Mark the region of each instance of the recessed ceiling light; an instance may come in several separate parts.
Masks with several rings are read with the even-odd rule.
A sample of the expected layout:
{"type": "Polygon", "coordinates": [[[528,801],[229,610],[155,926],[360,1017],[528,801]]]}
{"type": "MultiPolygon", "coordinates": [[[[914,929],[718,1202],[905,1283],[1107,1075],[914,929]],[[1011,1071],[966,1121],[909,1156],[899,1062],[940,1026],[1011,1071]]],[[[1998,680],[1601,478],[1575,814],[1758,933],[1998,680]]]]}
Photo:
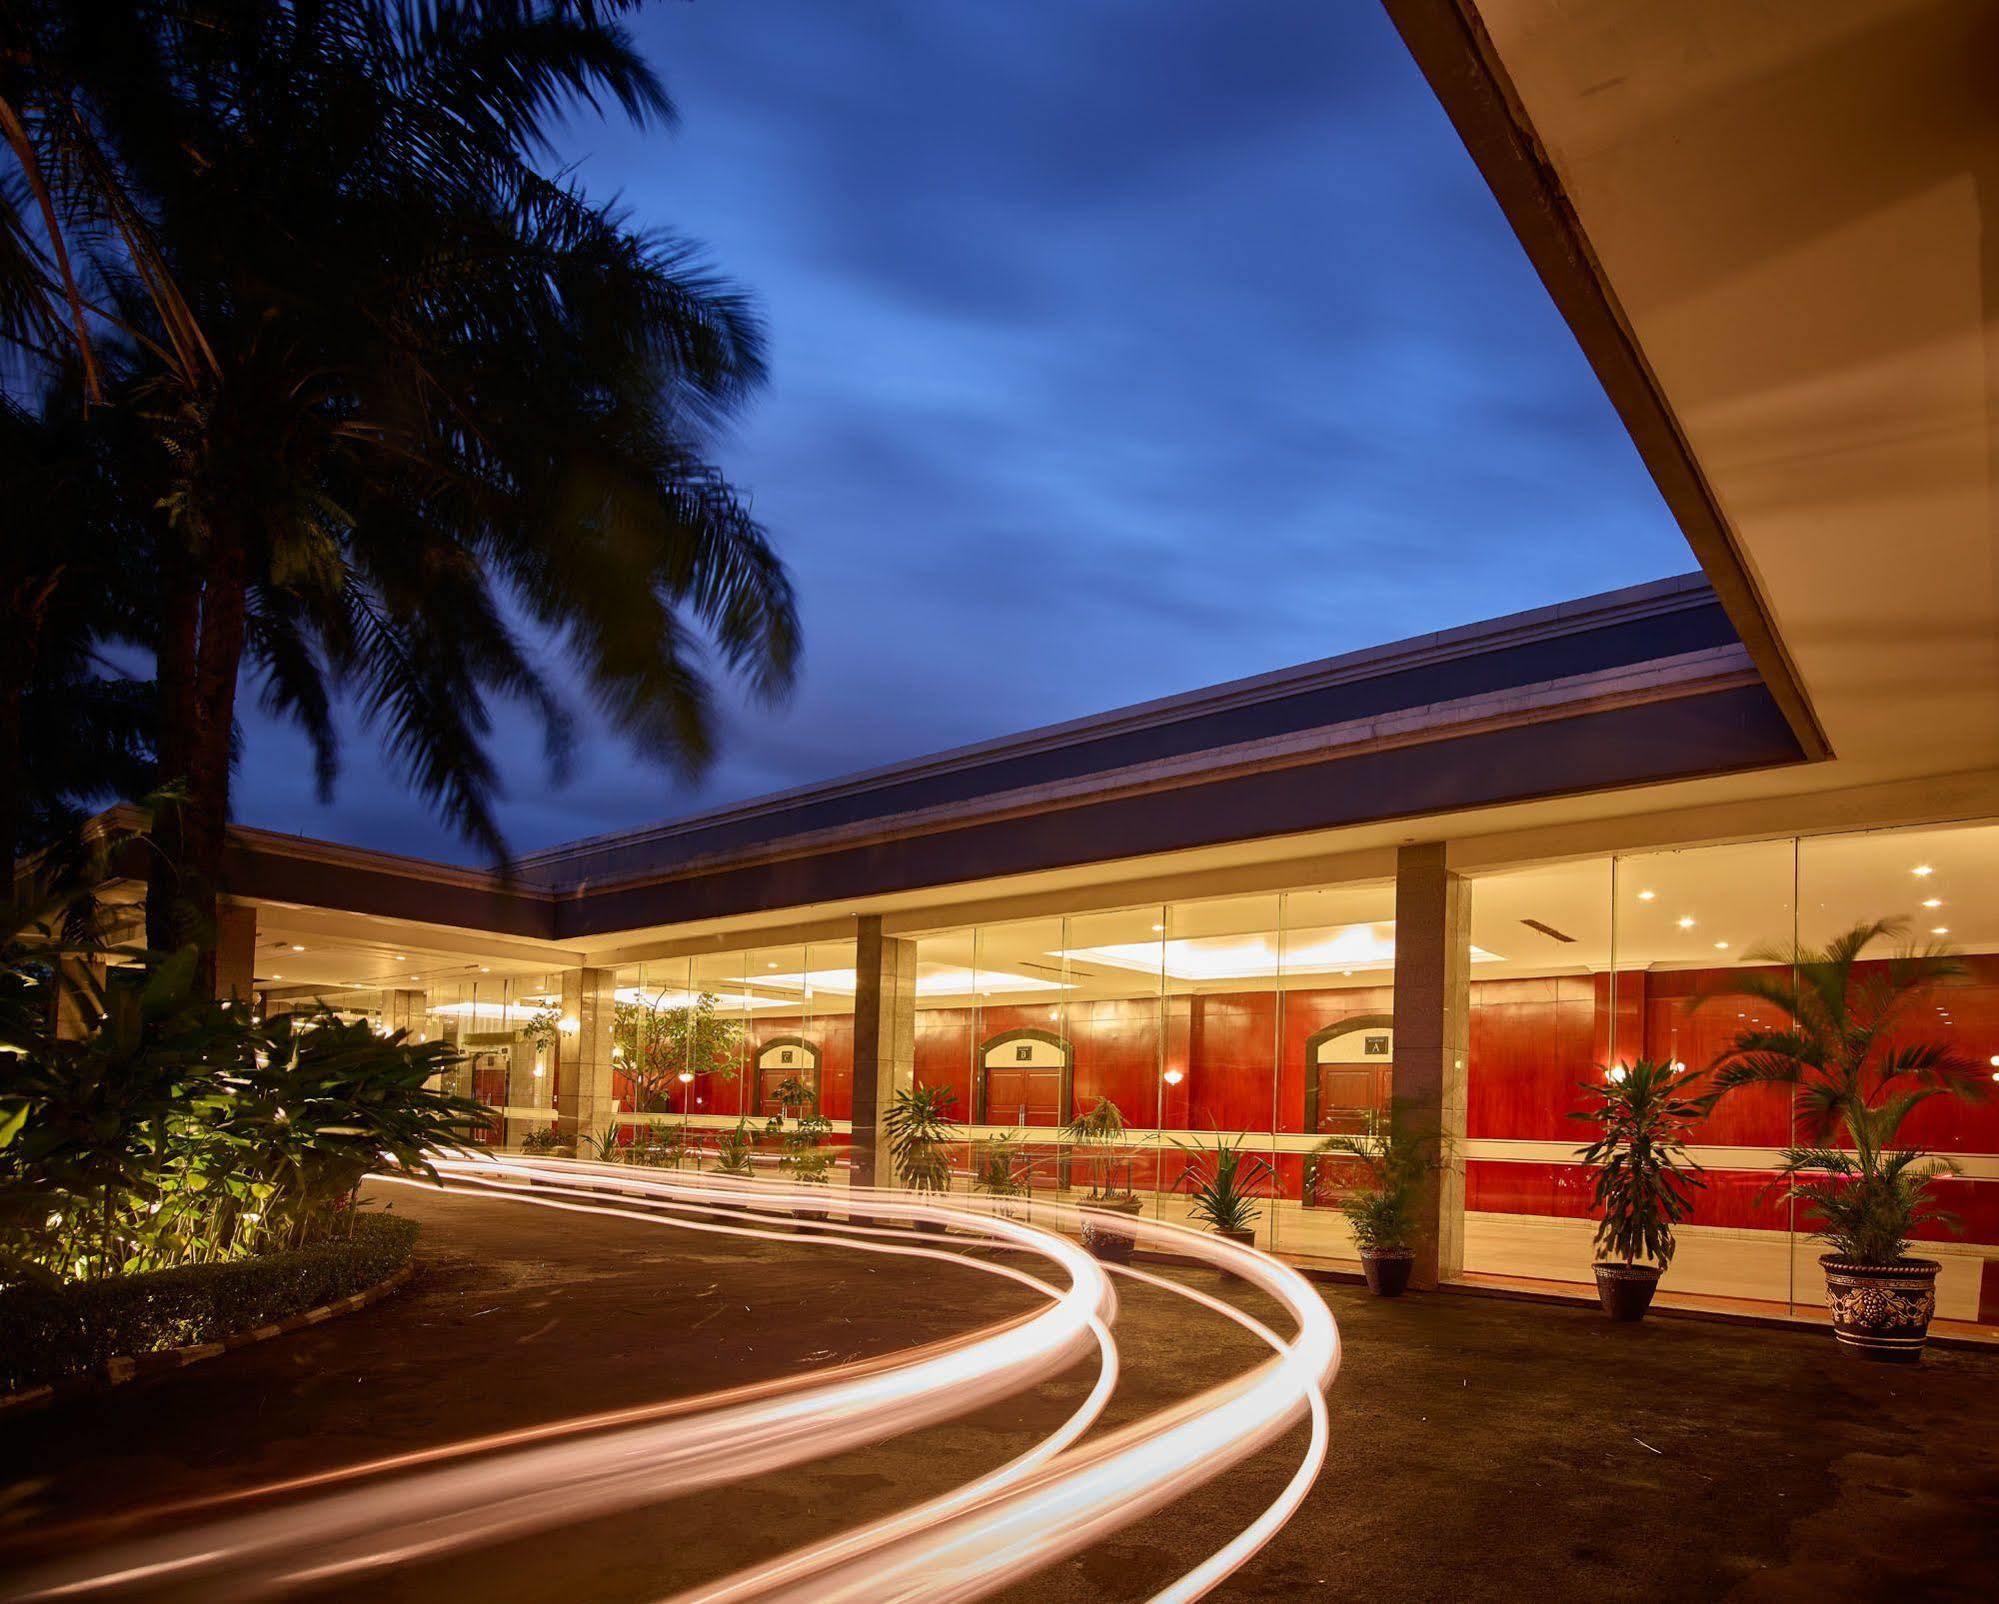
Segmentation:
{"type": "Polygon", "coordinates": [[[1933,866],[1926,864],[1920,864],[1912,868],[1911,873],[1917,877],[1927,877],[1933,874],[1933,866]]]}
{"type": "Polygon", "coordinates": [[[1728,950],[1730,943],[1724,940],[1713,943],[1717,950],[1728,950]]]}
{"type": "Polygon", "coordinates": [[[273,973],[270,978],[273,980],[282,980],[283,976],[278,973],[273,973]]]}
{"type": "Polygon", "coordinates": [[[1676,921],[1680,929],[1690,929],[1694,927],[1696,922],[1692,916],[1683,916],[1676,921]]]}
{"type": "Polygon", "coordinates": [[[1151,928],[1154,933],[1163,933],[1167,927],[1162,923],[1154,922],[1151,928]]]}
{"type": "Polygon", "coordinates": [[[775,961],[767,962],[767,968],[772,970],[779,968],[779,964],[775,961]]]}
{"type": "Polygon", "coordinates": [[[1927,909],[1934,909],[1939,908],[1944,905],[1942,899],[1933,897],[1924,900],[1921,905],[1927,909]]]}
{"type": "Polygon", "coordinates": [[[480,973],[491,973],[491,966],[480,966],[480,973]]]}
{"type": "Polygon", "coordinates": [[[1637,895],[1639,901],[1648,902],[1655,900],[1656,896],[1656,892],[1649,889],[1639,891],[1637,895]]]}
{"type": "Polygon", "coordinates": [[[1949,927],[1943,926],[1931,927],[1931,935],[1943,936],[1949,934],[1949,927]]]}
{"type": "Polygon", "coordinates": [[[413,973],[407,977],[411,980],[421,980],[421,974],[413,973]]]}
{"type": "Polygon", "coordinates": [[[304,946],[300,944],[293,944],[290,949],[296,953],[301,953],[305,951],[304,946]]]}
{"type": "Polygon", "coordinates": [[[400,954],[396,954],[393,961],[400,962],[406,962],[407,960],[406,955],[400,954]]]}

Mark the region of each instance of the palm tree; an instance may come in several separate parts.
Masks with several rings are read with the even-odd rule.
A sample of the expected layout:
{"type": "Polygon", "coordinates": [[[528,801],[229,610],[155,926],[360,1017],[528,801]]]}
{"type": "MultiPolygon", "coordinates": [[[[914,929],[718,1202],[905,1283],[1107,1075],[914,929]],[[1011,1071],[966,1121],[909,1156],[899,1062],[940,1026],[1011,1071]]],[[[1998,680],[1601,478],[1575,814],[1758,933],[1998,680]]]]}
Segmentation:
{"type": "Polygon", "coordinates": [[[127,5],[136,41],[95,74],[92,122],[143,216],[149,251],[107,241],[90,262],[113,332],[98,350],[108,398],[146,424],[154,450],[128,463],[157,513],[147,532],[157,571],[158,767],[188,800],[162,818],[148,899],[149,943],[208,945],[227,823],[239,677],[247,661],[267,708],[306,730],[324,795],[337,775],[336,702],[350,695],[425,797],[471,841],[501,859],[506,847],[493,817],[492,698],[526,704],[559,771],[568,717],[522,638],[525,627],[553,636],[599,712],[648,756],[694,772],[713,749],[708,656],[768,697],[783,693],[795,669],[798,636],[789,583],[762,530],[710,459],[715,433],[765,377],[757,318],[682,240],[646,231],[536,166],[553,116],[608,99],[642,125],[671,122],[671,103],[617,20],[629,6],[557,0],[470,4],[351,0],[293,7],[256,0],[127,5]]]}
{"type": "Polygon", "coordinates": [[[1780,1172],[1841,1256],[1874,1265],[1899,1259],[1916,1224],[1937,1214],[1927,1196],[1930,1180],[1953,1169],[1949,1162],[1897,1144],[1900,1128],[1913,1109],[1941,1094],[1976,1095],[1975,1065],[1950,1042],[1912,1037],[1910,1010],[1936,986],[1960,977],[1963,965],[1944,948],[1905,946],[1885,961],[1863,963],[1864,952],[1877,941],[1902,938],[1906,928],[1898,920],[1861,923],[1835,937],[1824,949],[1764,950],[1749,954],[1746,962],[1772,966],[1731,979],[1730,995],[1751,997],[1779,1011],[1781,1024],[1741,1030],[1716,1059],[1710,1103],[1745,1085],[1772,1084],[1792,1086],[1803,1140],[1785,1149],[1780,1172]]]}
{"type": "Polygon", "coordinates": [[[98,646],[104,637],[139,634],[144,576],[134,571],[128,524],[115,503],[116,482],[106,465],[125,420],[83,406],[80,370],[72,366],[33,406],[0,392],[0,483],[6,486],[11,537],[0,548],[0,863],[12,867],[18,855],[50,846],[80,827],[88,804],[145,792],[151,768],[151,688],[106,662],[98,646]]]}

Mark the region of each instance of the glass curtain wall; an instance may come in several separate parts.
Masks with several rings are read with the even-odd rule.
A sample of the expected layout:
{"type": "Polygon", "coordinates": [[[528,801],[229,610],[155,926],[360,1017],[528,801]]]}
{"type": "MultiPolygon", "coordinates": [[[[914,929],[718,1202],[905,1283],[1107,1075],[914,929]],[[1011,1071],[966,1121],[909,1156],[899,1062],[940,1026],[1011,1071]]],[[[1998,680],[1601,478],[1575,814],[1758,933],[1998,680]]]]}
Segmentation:
{"type": "Polygon", "coordinates": [[[531,1133],[548,1131],[554,1126],[561,1069],[561,976],[551,973],[497,976],[483,973],[445,982],[428,981],[422,1004],[425,1030],[455,1047],[461,1059],[446,1079],[450,1090],[478,1100],[495,1110],[495,1120],[474,1135],[484,1145],[518,1147],[531,1133]]]}
{"type": "Polygon", "coordinates": [[[831,1127],[812,1135],[837,1158],[828,1181],[840,1180],[851,1115],[854,959],[852,942],[779,945],[663,959],[627,966],[616,974],[615,1089],[627,1144],[643,1146],[651,1161],[779,1174],[800,1121],[815,1115],[831,1127]]]}

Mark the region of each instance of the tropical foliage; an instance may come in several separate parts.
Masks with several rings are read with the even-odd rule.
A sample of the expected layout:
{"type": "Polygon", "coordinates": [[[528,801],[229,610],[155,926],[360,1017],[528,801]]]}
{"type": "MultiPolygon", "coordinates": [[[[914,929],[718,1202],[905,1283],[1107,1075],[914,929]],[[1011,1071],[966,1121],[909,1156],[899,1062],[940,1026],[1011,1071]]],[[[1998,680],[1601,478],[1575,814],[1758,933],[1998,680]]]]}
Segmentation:
{"type": "Polygon", "coordinates": [[[975,1145],[972,1158],[972,1184],[975,1191],[994,1196],[1018,1196],[1027,1194],[1029,1187],[1022,1172],[1023,1146],[1017,1133],[1010,1131],[983,1140],[975,1145]]]}
{"type": "Polygon", "coordinates": [[[951,1087],[918,1085],[897,1090],[883,1119],[897,1176],[901,1186],[916,1192],[945,1192],[951,1184],[947,1146],[958,1138],[961,1129],[949,1113],[956,1096],[951,1087]]]}
{"type": "Polygon", "coordinates": [[[739,1118],[737,1125],[724,1132],[717,1140],[717,1166],[720,1173],[735,1176],[749,1176],[754,1174],[755,1139],[745,1119],[739,1118]]]}
{"type": "Polygon", "coordinates": [[[1187,1163],[1179,1184],[1190,1189],[1189,1213],[1221,1234],[1251,1230],[1262,1213],[1256,1188],[1275,1174],[1265,1158],[1242,1152],[1242,1136],[1233,1139],[1217,1138],[1211,1150],[1189,1148],[1184,1144],[1176,1144],[1197,1155],[1187,1163]]]}
{"type": "Polygon", "coordinates": [[[1594,1242],[1598,1250],[1629,1265],[1644,1257],[1667,1267],[1675,1250],[1674,1226],[1692,1211],[1692,1190],[1706,1185],[1699,1166],[1685,1155],[1686,1130],[1706,1112],[1702,1103],[1689,1094],[1696,1076],[1683,1073],[1671,1063],[1645,1059],[1610,1068],[1600,1082],[1582,1083],[1589,1106],[1571,1112],[1570,1117],[1596,1124],[1597,1139],[1578,1151],[1579,1160],[1594,1171],[1592,1205],[1600,1215],[1594,1242]]]}
{"type": "MultiPolygon", "coordinates": [[[[0,23],[0,323],[23,396],[68,390],[86,398],[109,446],[95,458],[117,517],[94,522],[149,580],[134,618],[96,617],[89,627],[155,657],[150,730],[160,778],[185,786],[189,806],[161,819],[147,906],[150,945],[162,951],[211,943],[243,683],[310,739],[322,793],[335,783],[344,697],[434,808],[478,847],[505,856],[493,811],[496,702],[538,723],[553,771],[565,764],[570,716],[520,627],[560,640],[560,658],[597,712],[649,758],[694,771],[712,755],[711,663],[763,696],[788,688],[799,649],[789,580],[743,500],[712,463],[718,431],[764,380],[759,320],[683,239],[639,228],[550,166],[551,130],[567,114],[610,107],[644,128],[670,125],[672,104],[627,33],[619,0],[108,0],[96,6],[9,0],[0,23]]],[[[89,579],[60,554],[7,579],[8,642],[89,579]]],[[[0,663],[0,745],[18,724],[34,664],[0,663]]],[[[38,545],[76,520],[47,519],[38,545]]]]}
{"type": "Polygon", "coordinates": [[[1424,1183],[1438,1165],[1443,1144],[1436,1132],[1414,1126],[1398,1104],[1385,1119],[1378,1111],[1370,1111],[1366,1130],[1360,1134],[1335,1134],[1324,1139],[1314,1152],[1337,1157],[1332,1165],[1315,1162],[1312,1183],[1316,1189],[1330,1172],[1340,1188],[1338,1206],[1352,1228],[1358,1247],[1367,1252],[1395,1252],[1407,1249],[1416,1229],[1416,1208],[1424,1183]]]}
{"type": "Polygon", "coordinates": [[[1915,1007],[1963,973],[1962,965],[1945,947],[1907,944],[1905,925],[1886,920],[1857,924],[1820,949],[1766,949],[1748,954],[1748,963],[1769,966],[1731,977],[1730,992],[1754,998],[1776,1012],[1780,1023],[1739,1031],[1714,1064],[1712,1101],[1753,1084],[1791,1086],[1802,1141],[1784,1150],[1781,1173],[1812,1226],[1841,1256],[1873,1264],[1899,1260],[1920,1224],[1948,1220],[1931,1195],[1933,1181],[1956,1170],[1949,1161],[1900,1142],[1900,1130],[1912,1111],[1938,1095],[1979,1095],[1976,1065],[1949,1042],[1921,1037],[1915,1007]],[[1902,943],[1885,960],[1866,959],[1867,949],[1884,940],[1902,943]]]}
{"type": "Polygon", "coordinates": [[[1099,1097],[1094,1106],[1065,1125],[1061,1133],[1064,1140],[1084,1150],[1091,1173],[1089,1200],[1123,1203],[1136,1197],[1131,1185],[1130,1160],[1124,1159],[1120,1182],[1119,1162],[1126,1145],[1127,1124],[1119,1106],[1107,1097],[1099,1097]]]}
{"type": "Polygon", "coordinates": [[[744,1024],[721,1014],[718,997],[703,991],[689,1005],[651,1006],[641,1000],[614,1004],[613,1043],[618,1064],[633,1086],[635,1109],[641,1113],[665,1110],[669,1095],[683,1074],[733,1083],[741,1071],[745,1039],[744,1024]]]}
{"type": "Polygon", "coordinates": [[[0,1082],[0,1280],[90,1280],[297,1248],[345,1229],[359,1182],[372,1170],[389,1166],[426,1174],[428,1151],[456,1140],[484,1108],[430,1086],[454,1059],[444,1043],[415,1043],[324,1012],[263,1022],[207,998],[195,982],[196,955],[190,947],[168,957],[94,945],[51,913],[69,900],[45,893],[28,911],[14,910],[0,962],[0,1047],[7,1054],[0,1082]],[[58,1007],[76,1019],[76,1028],[57,1032],[58,1007]]]}

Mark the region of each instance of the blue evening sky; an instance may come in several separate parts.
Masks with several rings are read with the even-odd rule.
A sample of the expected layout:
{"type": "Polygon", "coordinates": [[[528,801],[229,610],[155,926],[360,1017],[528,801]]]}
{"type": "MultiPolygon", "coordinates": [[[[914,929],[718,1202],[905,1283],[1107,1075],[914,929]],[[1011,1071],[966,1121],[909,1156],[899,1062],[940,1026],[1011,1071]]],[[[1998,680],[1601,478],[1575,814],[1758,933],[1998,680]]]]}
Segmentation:
{"type": "MultiPolygon", "coordinates": [[[[585,187],[705,243],[716,265],[755,293],[769,325],[773,383],[721,452],[792,567],[802,604],[807,656],[796,696],[777,712],[731,701],[721,758],[700,787],[685,786],[634,758],[584,715],[575,778],[552,791],[526,716],[497,712],[509,840],[526,851],[1159,695],[1692,568],[1690,553],[1478,174],[1378,6],[1306,0],[675,0],[635,23],[684,116],[676,135],[579,120],[563,147],[585,187]]],[[[243,822],[421,855],[469,859],[356,729],[334,805],[314,801],[304,744],[256,713],[245,696],[248,741],[235,809],[243,822]]]]}

